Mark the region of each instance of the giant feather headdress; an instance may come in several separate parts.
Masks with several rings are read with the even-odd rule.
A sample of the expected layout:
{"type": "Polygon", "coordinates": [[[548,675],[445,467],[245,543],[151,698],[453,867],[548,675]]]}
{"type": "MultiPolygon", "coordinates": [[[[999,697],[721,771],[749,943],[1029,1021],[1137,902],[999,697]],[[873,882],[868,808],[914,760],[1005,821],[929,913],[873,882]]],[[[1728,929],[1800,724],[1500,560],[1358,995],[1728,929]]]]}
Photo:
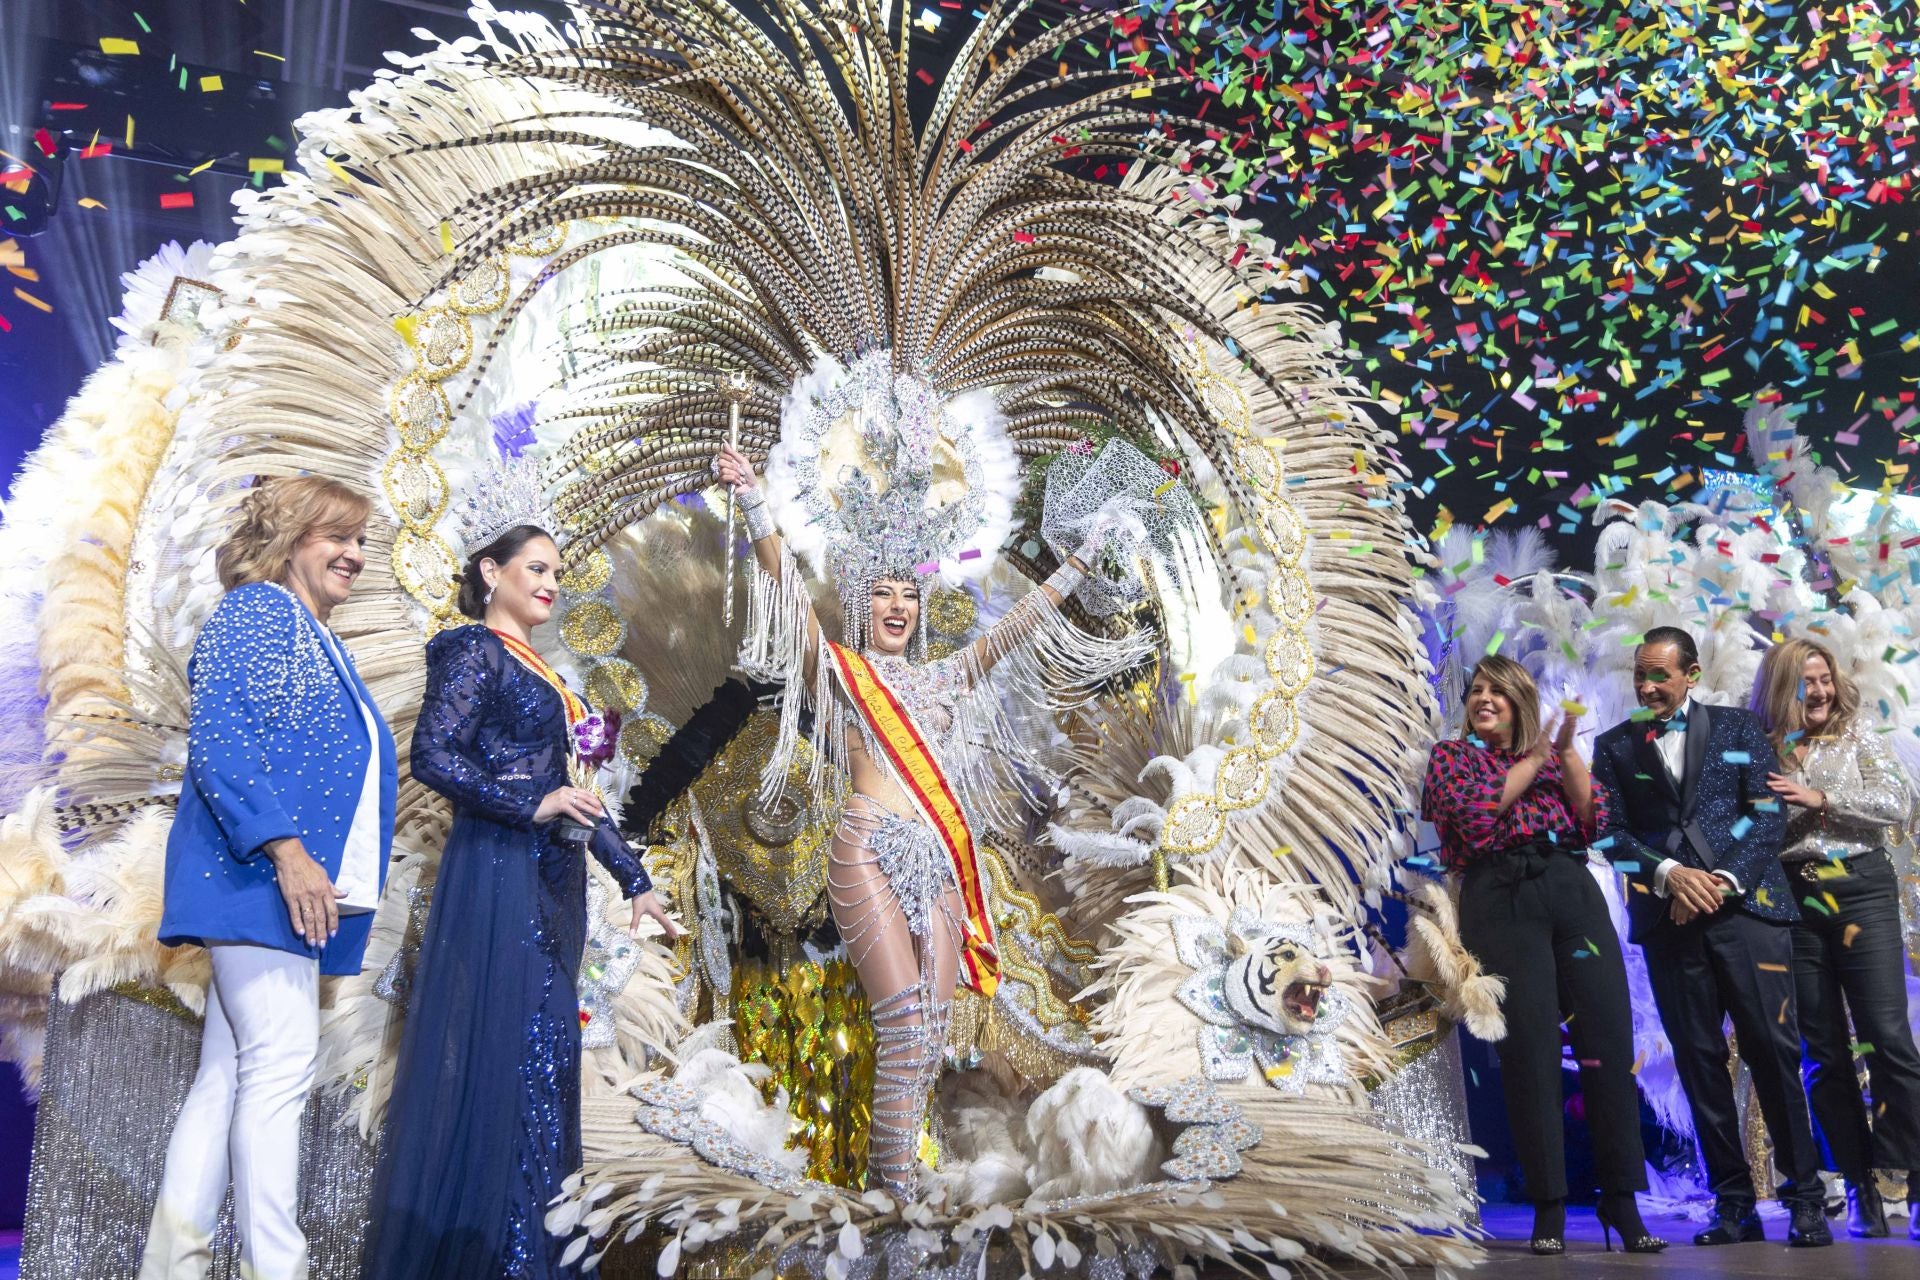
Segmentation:
{"type": "Polygon", "coordinates": [[[548,276],[588,256],[642,243],[670,251],[676,280],[645,291],[590,326],[603,343],[598,378],[614,405],[582,419],[555,463],[590,476],[561,495],[559,515],[575,524],[585,550],[673,495],[698,488],[728,425],[726,378],[747,374],[742,443],[760,458],[780,439],[782,406],[823,361],[854,368],[878,357],[950,410],[968,393],[985,393],[1016,453],[1029,460],[1076,442],[1094,422],[1147,435],[1167,430],[1198,442],[1230,478],[1215,406],[1193,371],[1194,342],[1231,348],[1283,413],[1295,407],[1272,351],[1236,345],[1225,318],[1256,298],[1232,266],[1249,255],[1223,222],[1197,227],[1213,203],[1211,182],[1180,175],[1191,131],[1141,101],[1131,73],[1086,70],[1021,85],[1020,73],[1049,50],[1108,21],[1103,13],[1084,13],[1008,49],[1027,3],[992,9],[959,49],[919,137],[911,135],[903,22],[886,3],[770,4],[765,29],[723,0],[686,0],[668,5],[593,3],[589,44],[523,53],[500,70],[593,91],[601,120],[522,120],[468,144],[533,141],[579,159],[471,197],[448,220],[462,248],[445,279],[463,278],[505,247],[570,218],[620,218],[618,229],[554,258],[548,276]],[[1118,186],[1082,174],[1089,165],[1127,174],[1118,186]]]}

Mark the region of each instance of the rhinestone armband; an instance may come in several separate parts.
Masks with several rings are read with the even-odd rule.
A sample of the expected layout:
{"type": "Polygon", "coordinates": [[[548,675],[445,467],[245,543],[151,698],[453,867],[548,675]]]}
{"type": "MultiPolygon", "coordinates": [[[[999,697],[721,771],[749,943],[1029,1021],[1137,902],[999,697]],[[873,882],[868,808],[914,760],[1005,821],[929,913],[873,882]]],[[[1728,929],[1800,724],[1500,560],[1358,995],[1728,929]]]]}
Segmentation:
{"type": "Polygon", "coordinates": [[[776,527],[765,497],[757,488],[739,490],[736,495],[736,501],[742,513],[750,542],[755,543],[776,533],[776,527]]]}
{"type": "Polygon", "coordinates": [[[1043,585],[1054,590],[1063,600],[1071,597],[1087,577],[1084,571],[1075,567],[1069,562],[1063,562],[1046,580],[1043,585]]]}

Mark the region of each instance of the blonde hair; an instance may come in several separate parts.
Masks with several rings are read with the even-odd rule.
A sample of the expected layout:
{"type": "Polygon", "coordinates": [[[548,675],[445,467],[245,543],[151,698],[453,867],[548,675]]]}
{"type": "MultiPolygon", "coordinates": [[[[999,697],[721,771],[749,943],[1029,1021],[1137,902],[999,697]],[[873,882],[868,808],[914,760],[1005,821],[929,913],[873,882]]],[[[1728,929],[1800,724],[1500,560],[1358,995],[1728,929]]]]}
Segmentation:
{"type": "Polygon", "coordinates": [[[364,526],[373,508],[369,498],[341,482],[318,476],[305,475],[262,479],[241,499],[239,522],[219,548],[215,556],[219,579],[225,589],[256,582],[278,582],[284,577],[293,551],[313,532],[358,530],[364,526]]]}
{"type": "Polygon", "coordinates": [[[1749,708],[1758,717],[1778,750],[1790,734],[1803,734],[1807,731],[1804,697],[1804,667],[1809,658],[1819,657],[1826,663],[1836,689],[1828,721],[1820,731],[1823,736],[1843,733],[1860,707],[1857,687],[1841,668],[1829,648],[1807,639],[1790,639],[1774,646],[1765,653],[1753,687],[1749,708]]]}
{"type": "MultiPolygon", "coordinates": [[[[1487,655],[1475,667],[1469,680],[1469,692],[1473,683],[1484,679],[1494,691],[1506,698],[1512,709],[1512,722],[1506,749],[1523,754],[1531,748],[1540,731],[1539,695],[1534,678],[1521,664],[1498,655],[1487,655]]],[[[1463,735],[1474,736],[1470,715],[1463,704],[1463,735]]]]}

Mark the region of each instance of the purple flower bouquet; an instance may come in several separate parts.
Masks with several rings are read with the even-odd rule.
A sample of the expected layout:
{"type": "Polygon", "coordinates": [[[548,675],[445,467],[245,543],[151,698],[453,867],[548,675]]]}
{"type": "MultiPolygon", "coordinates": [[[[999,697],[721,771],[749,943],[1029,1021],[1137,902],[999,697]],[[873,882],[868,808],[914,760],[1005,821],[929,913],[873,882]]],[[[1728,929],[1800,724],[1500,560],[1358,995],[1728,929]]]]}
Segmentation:
{"type": "MultiPolygon", "coordinates": [[[[590,791],[605,800],[596,775],[612,759],[617,747],[621,722],[618,713],[610,710],[590,714],[572,726],[573,750],[568,772],[571,786],[590,791]]],[[[560,821],[557,834],[563,842],[584,844],[591,839],[593,828],[563,817],[560,821]]]]}

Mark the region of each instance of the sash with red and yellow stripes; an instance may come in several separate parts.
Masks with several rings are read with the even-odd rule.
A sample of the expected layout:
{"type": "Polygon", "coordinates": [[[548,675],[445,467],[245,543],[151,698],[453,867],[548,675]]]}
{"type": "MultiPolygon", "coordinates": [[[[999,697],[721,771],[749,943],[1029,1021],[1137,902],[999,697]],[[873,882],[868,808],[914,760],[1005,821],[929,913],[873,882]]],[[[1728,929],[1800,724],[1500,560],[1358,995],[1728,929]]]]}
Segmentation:
{"type": "Polygon", "coordinates": [[[840,681],[878,741],[919,813],[940,837],[950,856],[964,907],[967,936],[961,959],[965,986],[989,998],[998,986],[999,968],[992,926],[971,832],[955,792],[902,704],[865,656],[831,641],[828,645],[840,681]]]}

